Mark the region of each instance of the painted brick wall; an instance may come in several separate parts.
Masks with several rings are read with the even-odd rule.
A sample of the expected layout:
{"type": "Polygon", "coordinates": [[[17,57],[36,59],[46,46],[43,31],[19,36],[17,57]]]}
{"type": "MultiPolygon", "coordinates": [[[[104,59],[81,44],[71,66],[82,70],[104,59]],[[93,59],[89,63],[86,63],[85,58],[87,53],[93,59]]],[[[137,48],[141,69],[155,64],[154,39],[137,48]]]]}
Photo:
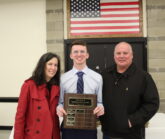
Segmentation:
{"type": "MultiPolygon", "coordinates": [[[[147,15],[147,19],[148,47],[148,69],[151,74],[153,77],[157,85],[161,99],[165,99],[165,26],[164,28],[165,22],[165,0],[146,0],[147,5],[147,12],[146,10],[147,15]]],[[[46,1],[47,25],[47,45],[48,51],[56,52],[61,58],[62,67],[62,72],[64,72],[64,48],[63,41],[64,37],[63,18],[63,0],[48,0],[46,1]]]]}

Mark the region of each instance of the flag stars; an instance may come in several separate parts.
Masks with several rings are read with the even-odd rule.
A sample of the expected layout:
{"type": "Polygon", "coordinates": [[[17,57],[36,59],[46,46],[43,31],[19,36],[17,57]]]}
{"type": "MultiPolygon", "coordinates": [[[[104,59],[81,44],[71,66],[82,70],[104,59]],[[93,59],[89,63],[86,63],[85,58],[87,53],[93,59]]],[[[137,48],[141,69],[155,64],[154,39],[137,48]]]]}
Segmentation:
{"type": "Polygon", "coordinates": [[[100,15],[100,0],[71,0],[71,4],[69,5],[71,5],[70,10],[71,8],[71,17],[76,18],[95,17],[99,17],[100,15]]]}

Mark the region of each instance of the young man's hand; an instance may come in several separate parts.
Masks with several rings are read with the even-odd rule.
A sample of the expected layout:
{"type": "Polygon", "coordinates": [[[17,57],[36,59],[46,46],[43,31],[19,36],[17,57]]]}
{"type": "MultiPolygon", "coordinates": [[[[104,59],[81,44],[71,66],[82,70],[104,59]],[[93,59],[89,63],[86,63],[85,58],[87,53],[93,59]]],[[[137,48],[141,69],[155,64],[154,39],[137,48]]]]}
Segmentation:
{"type": "Polygon", "coordinates": [[[101,104],[100,106],[98,106],[94,109],[93,113],[98,117],[104,114],[104,108],[101,104]]]}
{"type": "Polygon", "coordinates": [[[64,117],[62,116],[67,115],[67,113],[66,112],[62,106],[57,106],[56,110],[57,114],[59,117],[64,117]]]}

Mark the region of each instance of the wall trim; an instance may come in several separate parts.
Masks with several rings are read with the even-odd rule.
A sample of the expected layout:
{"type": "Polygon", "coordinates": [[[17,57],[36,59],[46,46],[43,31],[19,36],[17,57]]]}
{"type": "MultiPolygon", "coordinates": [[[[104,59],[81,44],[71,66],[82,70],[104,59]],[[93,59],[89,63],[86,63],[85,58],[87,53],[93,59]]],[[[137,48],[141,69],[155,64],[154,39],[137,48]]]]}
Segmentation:
{"type": "Polygon", "coordinates": [[[13,126],[0,126],[0,130],[12,130],[13,126]]]}
{"type": "MultiPolygon", "coordinates": [[[[18,97],[0,97],[0,103],[17,103],[18,101],[18,97]]],[[[12,130],[12,127],[14,126],[8,126],[0,125],[0,130],[12,130]]]]}
{"type": "Polygon", "coordinates": [[[14,103],[17,102],[18,102],[18,97],[0,97],[0,103],[4,102],[11,103],[9,102],[13,103],[14,101],[14,103]]]}

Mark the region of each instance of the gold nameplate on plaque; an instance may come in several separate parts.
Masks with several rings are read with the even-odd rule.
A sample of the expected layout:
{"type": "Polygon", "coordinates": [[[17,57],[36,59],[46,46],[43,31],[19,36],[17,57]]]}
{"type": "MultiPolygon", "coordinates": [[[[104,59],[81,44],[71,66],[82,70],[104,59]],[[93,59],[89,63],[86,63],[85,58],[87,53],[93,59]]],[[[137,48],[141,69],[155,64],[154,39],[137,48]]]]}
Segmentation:
{"type": "Polygon", "coordinates": [[[64,116],[64,128],[81,129],[96,129],[96,117],[93,113],[93,111],[96,106],[97,98],[96,94],[81,94],[69,93],[65,93],[64,96],[64,108],[67,112],[67,114],[68,115],[64,116]]]}

